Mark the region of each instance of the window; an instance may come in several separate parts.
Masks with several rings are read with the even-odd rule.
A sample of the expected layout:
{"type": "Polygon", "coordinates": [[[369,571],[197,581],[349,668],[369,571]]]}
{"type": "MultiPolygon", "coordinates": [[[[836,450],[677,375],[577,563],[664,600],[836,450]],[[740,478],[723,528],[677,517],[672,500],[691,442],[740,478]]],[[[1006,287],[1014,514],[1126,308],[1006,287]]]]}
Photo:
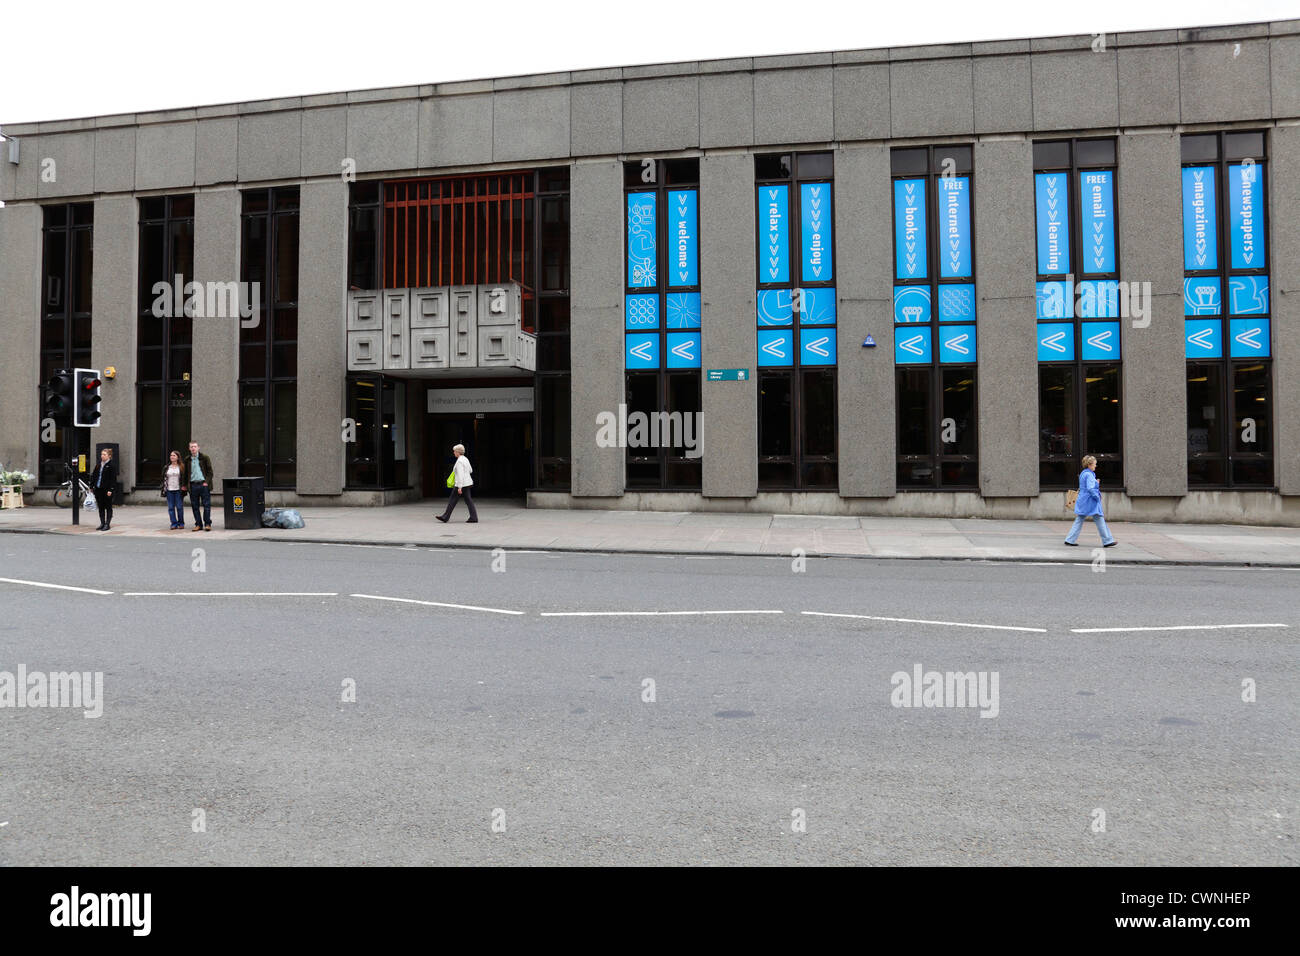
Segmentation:
{"type": "Polygon", "coordinates": [[[755,158],[757,233],[756,308],[758,385],[758,483],[760,490],[837,489],[837,326],[833,227],[833,158],[831,153],[758,154],[755,158]]]}
{"type": "Polygon", "coordinates": [[[242,223],[242,278],[250,290],[250,301],[255,304],[251,318],[240,322],[239,400],[239,474],[264,477],[267,488],[294,488],[296,480],[296,417],[299,191],[296,186],[244,191],[242,223]]]}
{"type": "Polygon", "coordinates": [[[381,376],[350,376],[347,385],[347,415],[355,424],[355,440],[347,444],[347,485],[349,489],[372,488],[399,488],[407,486],[408,476],[406,445],[406,383],[381,376]]]}
{"type": "Polygon", "coordinates": [[[1120,284],[1116,216],[1117,165],[1115,139],[1041,141],[1033,144],[1035,169],[1037,354],[1039,363],[1039,472],[1040,488],[1075,488],[1084,454],[1096,456],[1098,477],[1110,487],[1123,486],[1120,339],[1119,319],[1142,310],[1143,287],[1120,284]]]}
{"type": "MultiPolygon", "coordinates": [[[[45,384],[56,370],[63,368],[89,367],[91,358],[93,246],[93,202],[43,207],[42,301],[40,337],[40,382],[45,384]]],[[[76,446],[66,447],[64,430],[55,430],[51,441],[40,441],[38,447],[38,483],[49,487],[63,482],[63,461],[76,455],[88,453],[90,445],[89,429],[73,429],[76,446]]],[[[39,432],[45,432],[45,424],[39,423],[39,432]]]]}
{"type": "Polygon", "coordinates": [[[626,418],[626,444],[628,489],[700,489],[702,477],[699,420],[702,403],[700,379],[701,331],[698,159],[625,162],[625,358],[626,418]]]}
{"type": "Polygon", "coordinates": [[[974,489],[978,487],[977,402],[977,339],[973,231],[973,151],[969,145],[896,149],[891,151],[894,243],[894,291],[897,439],[897,484],[900,489],[974,489]]]}
{"type": "Polygon", "coordinates": [[[194,226],[194,197],[188,194],[140,199],[137,335],[137,401],[136,486],[149,488],[160,483],[162,472],[172,450],[185,454],[191,435],[193,309],[185,309],[185,287],[193,278],[194,226]]]}
{"type": "Polygon", "coordinates": [[[1268,248],[1268,202],[1264,132],[1233,132],[1183,135],[1182,160],[1185,350],[1187,362],[1188,484],[1194,487],[1227,488],[1267,488],[1273,486],[1271,314],[1268,248]]]}
{"type": "Polygon", "coordinates": [[[538,272],[537,367],[535,378],[536,487],[548,490],[568,490],[571,485],[570,373],[569,171],[566,166],[538,170],[536,192],[540,211],[538,272]]]}

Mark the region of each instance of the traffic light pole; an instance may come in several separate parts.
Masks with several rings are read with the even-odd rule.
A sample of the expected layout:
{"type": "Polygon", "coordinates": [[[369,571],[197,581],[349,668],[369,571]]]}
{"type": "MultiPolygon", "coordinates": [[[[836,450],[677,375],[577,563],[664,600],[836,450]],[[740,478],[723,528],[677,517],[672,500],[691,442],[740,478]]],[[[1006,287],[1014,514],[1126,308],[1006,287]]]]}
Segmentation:
{"type": "Polygon", "coordinates": [[[81,507],[80,487],[81,483],[79,470],[76,466],[79,460],[76,455],[76,428],[71,426],[64,429],[64,448],[72,452],[73,456],[70,460],[72,503],[72,525],[78,526],[81,507]]]}

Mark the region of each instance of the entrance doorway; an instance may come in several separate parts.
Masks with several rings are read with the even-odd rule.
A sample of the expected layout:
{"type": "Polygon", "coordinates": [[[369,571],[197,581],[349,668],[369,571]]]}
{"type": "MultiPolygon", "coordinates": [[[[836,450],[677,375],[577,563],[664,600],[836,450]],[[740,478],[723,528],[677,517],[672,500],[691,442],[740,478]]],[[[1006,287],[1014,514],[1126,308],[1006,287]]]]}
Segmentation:
{"type": "Polygon", "coordinates": [[[445,480],[454,462],[453,446],[458,443],[464,445],[473,468],[475,498],[523,498],[532,481],[534,448],[533,437],[533,414],[529,413],[483,413],[481,418],[474,415],[429,415],[426,426],[426,456],[423,491],[426,497],[443,498],[447,495],[445,480]]]}

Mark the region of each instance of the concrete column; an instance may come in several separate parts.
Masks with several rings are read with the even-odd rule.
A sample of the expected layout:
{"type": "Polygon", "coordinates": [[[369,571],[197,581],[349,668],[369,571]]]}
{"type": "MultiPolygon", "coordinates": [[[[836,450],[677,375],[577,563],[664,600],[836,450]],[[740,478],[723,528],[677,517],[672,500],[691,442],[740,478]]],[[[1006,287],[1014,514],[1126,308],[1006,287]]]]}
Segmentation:
{"type": "Polygon", "coordinates": [[[1300,495],[1300,225],[1293,212],[1300,208],[1300,127],[1286,126],[1273,129],[1270,143],[1269,216],[1271,235],[1270,267],[1273,363],[1273,410],[1275,477],[1281,495],[1300,495]]]}
{"type": "Polygon", "coordinates": [[[138,221],[136,199],[129,194],[97,198],[94,210],[92,294],[92,366],[101,370],[110,365],[115,367],[118,376],[112,381],[105,380],[102,389],[101,426],[91,432],[90,451],[93,458],[95,443],[114,442],[119,444],[118,468],[123,490],[129,493],[135,484],[136,438],[137,295],[138,271],[137,267],[138,221]]]}
{"type": "Polygon", "coordinates": [[[1031,143],[1020,139],[983,141],[976,145],[974,154],[975,186],[974,190],[978,348],[978,435],[980,490],[984,497],[1034,497],[1039,491],[1038,436],[1038,374],[1035,308],[1035,256],[1033,206],[1034,185],[1031,143]]]}
{"type": "Polygon", "coordinates": [[[339,495],[343,489],[345,460],[341,423],[343,418],[346,369],[347,184],[340,178],[303,184],[300,191],[298,344],[296,486],[299,495],[339,495]]]}
{"type": "Polygon", "coordinates": [[[624,490],[626,449],[597,447],[597,414],[615,412],[625,399],[623,338],[624,201],[622,165],[616,161],[576,162],[571,173],[571,237],[572,493],[575,497],[620,496],[624,490]]]}
{"type": "Polygon", "coordinates": [[[754,497],[757,491],[757,385],[752,372],[756,371],[755,235],[754,161],[750,153],[705,156],[700,162],[702,345],[702,379],[707,368],[743,368],[751,371],[746,381],[702,382],[702,494],[707,497],[754,497]]]}
{"type": "Polygon", "coordinates": [[[892,296],[891,173],[889,148],[882,145],[839,149],[835,155],[836,252],[839,263],[837,274],[838,428],[839,493],[847,497],[890,497],[896,493],[896,403],[892,296]],[[876,341],[876,348],[862,347],[868,334],[876,341]]]}
{"type": "Polygon", "coordinates": [[[1149,327],[1135,328],[1132,319],[1121,319],[1123,392],[1122,399],[1125,486],[1129,497],[1184,496],[1187,491],[1187,438],[1184,321],[1182,310],[1182,220],[1180,178],[1180,137],[1172,132],[1129,133],[1119,137],[1118,200],[1119,248],[1122,280],[1128,283],[1149,282],[1152,296],[1149,327]]]}
{"type": "Polygon", "coordinates": [[[5,372],[0,378],[0,461],[8,470],[26,470],[35,475],[38,471],[40,361],[41,271],[43,215],[40,206],[23,204],[0,207],[0,354],[5,372]]]}
{"type": "MultiPolygon", "coordinates": [[[[193,372],[191,436],[212,459],[218,492],[223,478],[236,475],[238,423],[239,320],[226,318],[203,318],[193,322],[193,372]]],[[[194,278],[197,283],[239,281],[240,193],[231,187],[196,192],[194,278]]]]}

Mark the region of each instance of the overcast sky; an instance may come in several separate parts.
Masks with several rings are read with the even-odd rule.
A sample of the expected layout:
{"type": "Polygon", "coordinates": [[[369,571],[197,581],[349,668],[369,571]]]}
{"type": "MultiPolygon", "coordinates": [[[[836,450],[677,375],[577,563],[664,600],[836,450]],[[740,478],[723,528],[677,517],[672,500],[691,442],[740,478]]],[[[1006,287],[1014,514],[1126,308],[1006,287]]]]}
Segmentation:
{"type": "Polygon", "coordinates": [[[488,0],[405,2],[390,0],[291,3],[266,0],[104,2],[5,0],[0,26],[0,124],[121,113],[315,93],[610,66],[756,55],[1179,27],[1300,18],[1300,0],[1181,0],[1177,2],[1119,0],[971,2],[910,0],[880,4],[831,0],[602,0],[488,0]]]}

